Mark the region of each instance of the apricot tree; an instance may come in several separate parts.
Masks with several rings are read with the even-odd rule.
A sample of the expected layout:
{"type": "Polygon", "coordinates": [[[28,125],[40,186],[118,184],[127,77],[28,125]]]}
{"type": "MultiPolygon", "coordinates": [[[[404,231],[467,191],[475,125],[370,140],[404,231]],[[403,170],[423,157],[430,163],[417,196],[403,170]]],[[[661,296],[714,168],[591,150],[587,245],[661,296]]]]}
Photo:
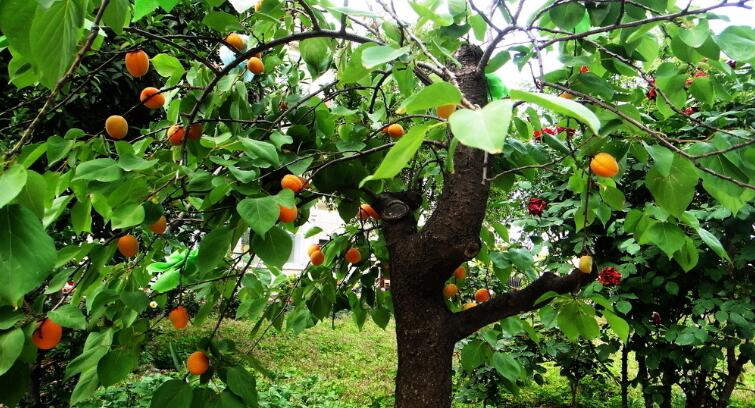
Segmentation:
{"type": "MultiPolygon", "coordinates": [[[[700,7],[654,0],[554,1],[525,14],[525,1],[418,1],[408,4],[417,20],[402,19],[400,4],[375,0],[371,9],[328,1],[160,0],[4,0],[0,6],[3,58],[11,88],[0,116],[4,127],[0,201],[0,345],[0,382],[6,384],[39,371],[46,354],[40,350],[54,347],[61,327],[63,343],[78,335],[87,338],[65,368],[65,379],[77,378],[69,402],[85,401],[100,386],[120,382],[137,366],[139,353],[151,333],[150,307],[163,310],[178,330],[217,317],[213,332],[185,362],[190,376],[165,382],[153,395],[152,406],[257,406],[254,374],[233,361],[234,342],[223,337],[222,322],[232,301],[240,301],[236,317],[255,321],[254,335],[260,339],[272,328],[300,331],[347,309],[361,326],[368,315],[382,327],[394,316],[398,348],[395,402],[398,407],[450,407],[451,377],[453,345],[488,325],[547,305],[558,314],[558,326],[571,340],[596,338],[596,307],[617,335],[626,341],[628,324],[604,298],[579,291],[613,260],[587,240],[594,222],[631,219],[647,229],[639,243],[655,246],[684,267],[701,241],[724,259],[719,238],[704,229],[683,230],[685,211],[696,195],[708,195],[725,207],[749,208],[753,197],[752,133],[747,120],[725,111],[733,96],[717,78],[749,79],[755,36],[752,27],[732,26],[713,34],[708,23],[721,9],[748,8],[746,0],[700,7]],[[487,216],[490,195],[505,195],[515,181],[534,179],[545,170],[575,194],[563,204],[563,223],[583,235],[572,256],[593,255],[593,262],[536,268],[528,248],[500,249],[507,228],[487,216]],[[280,270],[292,252],[292,237],[318,200],[335,208],[347,224],[345,231],[309,253],[312,265],[291,280],[280,270]],[[497,273],[502,291],[491,294],[488,287],[474,287],[476,303],[445,287],[459,266],[472,259],[497,273]],[[514,89],[494,73],[508,63],[532,74],[531,89],[514,89]],[[647,176],[624,184],[622,176],[636,159],[647,176]],[[192,293],[203,301],[200,310],[189,317],[181,296],[192,293]],[[546,73],[545,62],[553,52],[564,66],[546,73]],[[630,210],[624,196],[637,191],[645,195],[630,210]],[[251,244],[240,254],[230,252],[247,233],[251,244]],[[379,290],[376,281],[390,278],[390,291],[379,290]],[[507,282],[514,272],[522,285],[507,282]]],[[[516,363],[479,345],[462,354],[479,362],[487,359],[516,383],[516,363]]],[[[13,388],[3,386],[0,402],[15,406],[28,389],[22,380],[13,388]]],[[[616,271],[601,275],[606,283],[619,279],[616,271]]],[[[28,398],[39,403],[38,383],[28,398]]],[[[543,202],[529,203],[538,212],[546,210],[543,202]]]]}

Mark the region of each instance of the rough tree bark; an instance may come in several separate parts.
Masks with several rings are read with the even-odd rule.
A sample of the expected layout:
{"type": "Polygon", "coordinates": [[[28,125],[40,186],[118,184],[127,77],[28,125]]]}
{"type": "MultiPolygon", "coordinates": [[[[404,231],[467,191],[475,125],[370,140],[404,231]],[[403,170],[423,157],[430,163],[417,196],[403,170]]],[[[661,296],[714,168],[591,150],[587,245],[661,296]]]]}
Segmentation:
{"type": "MultiPolygon", "coordinates": [[[[384,232],[390,255],[391,271],[391,287],[395,313],[398,351],[398,370],[396,379],[395,404],[397,408],[442,408],[451,406],[451,380],[452,358],[455,343],[486,325],[506,317],[536,308],[534,301],[545,292],[552,290],[562,293],[574,290],[595,277],[575,271],[567,276],[560,277],[548,272],[522,290],[503,294],[470,310],[454,314],[447,309],[442,294],[442,288],[457,266],[477,255],[481,246],[479,235],[485,214],[490,184],[484,181],[485,152],[459,145],[454,157],[455,173],[445,175],[443,191],[435,209],[420,231],[412,211],[418,207],[417,196],[407,192],[382,194],[374,204],[383,217],[384,232]]],[[[461,91],[468,100],[477,105],[484,106],[488,100],[486,83],[483,73],[476,69],[483,52],[478,46],[463,45],[455,56],[462,66],[453,68],[461,91]]]]}

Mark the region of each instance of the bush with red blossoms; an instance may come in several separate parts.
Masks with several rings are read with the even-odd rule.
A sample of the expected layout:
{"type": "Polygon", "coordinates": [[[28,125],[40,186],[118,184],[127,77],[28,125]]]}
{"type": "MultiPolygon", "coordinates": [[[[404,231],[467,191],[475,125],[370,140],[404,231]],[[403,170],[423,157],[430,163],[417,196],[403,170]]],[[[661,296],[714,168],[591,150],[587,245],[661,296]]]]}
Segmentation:
{"type": "Polygon", "coordinates": [[[540,130],[537,130],[533,131],[533,137],[536,141],[540,141],[542,137],[543,132],[540,130]]]}
{"type": "Polygon", "coordinates": [[[604,286],[619,285],[621,281],[621,273],[613,267],[605,267],[599,274],[597,279],[599,283],[600,283],[604,286]]]}
{"type": "Polygon", "coordinates": [[[551,127],[547,127],[543,129],[543,133],[544,132],[550,135],[555,135],[557,134],[557,130],[555,128],[551,127]]]}
{"type": "Polygon", "coordinates": [[[531,215],[540,216],[547,207],[547,202],[539,198],[534,197],[530,198],[527,206],[528,210],[531,215]]]}

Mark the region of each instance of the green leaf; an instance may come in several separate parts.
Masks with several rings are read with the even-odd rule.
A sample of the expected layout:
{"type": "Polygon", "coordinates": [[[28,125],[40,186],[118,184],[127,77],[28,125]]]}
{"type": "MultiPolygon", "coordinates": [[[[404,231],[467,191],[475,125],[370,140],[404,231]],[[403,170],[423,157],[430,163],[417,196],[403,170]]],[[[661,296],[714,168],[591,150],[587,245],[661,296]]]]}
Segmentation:
{"type": "Polygon", "coordinates": [[[576,323],[580,317],[579,316],[577,304],[572,302],[567,304],[562,308],[560,310],[558,314],[557,321],[558,326],[567,338],[575,341],[578,337],[580,332],[577,324],[576,323]]]}
{"type": "Polygon", "coordinates": [[[549,10],[548,15],[555,24],[563,30],[568,31],[572,31],[583,18],[586,12],[586,8],[579,3],[570,1],[557,6],[549,10]]]}
{"type": "Polygon", "coordinates": [[[461,359],[461,365],[465,370],[470,371],[480,366],[485,361],[485,344],[478,341],[473,341],[464,346],[460,353],[461,359]]]}
{"type": "Polygon", "coordinates": [[[175,380],[169,380],[162,384],[154,393],[151,401],[150,408],[191,408],[193,396],[192,389],[188,384],[183,381],[174,379],[175,380]]]}
{"type": "Polygon", "coordinates": [[[48,166],[52,166],[53,164],[66,157],[66,156],[74,145],[75,141],[62,138],[61,136],[55,135],[47,138],[47,148],[46,155],[48,163],[48,166]]]}
{"type": "Polygon", "coordinates": [[[616,335],[625,343],[627,342],[629,334],[630,329],[629,325],[627,321],[613,313],[608,310],[604,309],[602,312],[603,317],[604,317],[616,335]]]}
{"type": "Polygon", "coordinates": [[[278,153],[274,145],[270,143],[243,137],[239,139],[241,142],[245,152],[249,157],[256,159],[260,159],[274,166],[278,166],[280,165],[278,153]]]}
{"type": "Polygon", "coordinates": [[[226,383],[228,384],[228,388],[235,394],[243,399],[247,406],[257,406],[257,401],[258,397],[256,387],[256,382],[254,377],[242,367],[231,367],[227,369],[226,383]]]}
{"type": "Polygon", "coordinates": [[[405,100],[396,111],[399,114],[415,112],[437,107],[443,105],[458,104],[461,100],[461,92],[454,86],[446,82],[436,82],[422,89],[405,100]]]}
{"type": "Polygon", "coordinates": [[[23,189],[27,181],[27,171],[21,164],[15,164],[1,174],[0,175],[0,208],[11,202],[23,189]]]}
{"type": "Polygon", "coordinates": [[[521,100],[527,102],[534,103],[542,107],[563,115],[572,117],[587,125],[593,133],[598,134],[601,125],[599,120],[595,114],[587,108],[581,104],[570,100],[552,95],[516,90],[510,90],[511,98],[515,100],[521,100]]]}
{"type": "Polygon", "coordinates": [[[666,222],[661,223],[656,223],[649,227],[643,234],[640,240],[640,243],[652,243],[660,249],[671,259],[674,253],[681,249],[685,241],[685,236],[682,230],[677,225],[666,222]]]}
{"type": "Polygon", "coordinates": [[[185,71],[179,60],[175,57],[165,54],[157,54],[150,60],[158,74],[164,77],[180,77],[185,71]]]}
{"type": "Polygon", "coordinates": [[[13,365],[22,352],[25,340],[25,336],[23,331],[20,327],[16,329],[0,334],[0,376],[7,372],[13,365]]]}
{"type": "Polygon", "coordinates": [[[362,54],[365,49],[376,46],[376,43],[366,43],[358,46],[352,53],[348,59],[344,67],[340,67],[337,74],[341,81],[345,83],[354,83],[365,77],[370,71],[362,65],[362,54]]]}
{"type": "Polygon", "coordinates": [[[77,167],[75,172],[75,176],[72,181],[83,180],[94,180],[104,182],[111,182],[121,179],[122,175],[122,172],[116,161],[110,158],[101,158],[80,163],[77,167]]]}
{"type": "MultiPolygon", "coordinates": [[[[689,237],[685,237],[685,242],[681,249],[674,254],[674,259],[686,273],[696,266],[699,260],[699,252],[693,240],[689,237]]],[[[678,292],[678,285],[673,282],[667,282],[666,288],[669,293],[674,294],[671,290],[675,287],[676,292],[678,292]]]]}
{"type": "Polygon", "coordinates": [[[222,261],[230,249],[231,243],[233,236],[233,230],[224,226],[219,228],[215,228],[204,236],[200,244],[197,259],[197,266],[200,270],[207,271],[213,269],[216,265],[222,261]]]}
{"type": "Polygon", "coordinates": [[[71,395],[70,402],[71,406],[88,399],[94,394],[99,385],[96,367],[95,369],[94,367],[82,372],[71,395]]]}
{"type": "Polygon", "coordinates": [[[706,41],[710,34],[707,19],[701,18],[694,27],[685,29],[679,31],[679,37],[684,43],[693,48],[698,48],[706,41]]]}
{"type": "Polygon", "coordinates": [[[129,0],[111,0],[104,12],[102,19],[103,23],[108,26],[120,35],[122,32],[123,27],[127,25],[130,19],[130,4],[129,0]]]}
{"type": "Polygon", "coordinates": [[[4,0],[0,2],[0,31],[6,36],[11,48],[15,49],[24,56],[26,60],[31,60],[33,55],[30,43],[30,23],[33,19],[38,7],[37,1],[19,0],[4,0]]]}
{"type": "Polygon", "coordinates": [[[219,11],[214,11],[209,13],[203,18],[202,23],[203,24],[212,29],[219,32],[224,33],[244,30],[237,17],[225,12],[219,11]]]}
{"type": "Polygon", "coordinates": [[[143,206],[139,203],[128,203],[115,208],[112,212],[111,225],[113,229],[122,229],[141,224],[145,218],[145,211],[143,206]]]}
{"type": "Polygon", "coordinates": [[[269,196],[260,198],[248,198],[243,200],[238,203],[236,208],[238,213],[257,235],[264,235],[268,230],[274,226],[278,219],[280,211],[277,200],[273,197],[269,196]]]}
{"type": "Polygon", "coordinates": [[[255,250],[257,255],[268,265],[280,268],[284,265],[290,256],[293,245],[292,239],[290,234],[281,228],[276,226],[271,229],[266,235],[255,235],[252,241],[252,246],[255,250]]]}
{"type": "Polygon", "coordinates": [[[646,175],[645,180],[645,184],[655,199],[656,203],[673,215],[678,217],[681,216],[691,202],[693,198],[698,179],[697,171],[694,165],[687,159],[679,155],[675,154],[667,176],[664,176],[661,171],[665,165],[656,163],[646,175]]]}
{"type": "Polygon", "coordinates": [[[365,68],[370,69],[374,68],[380,65],[394,60],[402,56],[410,51],[409,47],[396,48],[389,46],[376,46],[364,50],[362,53],[362,63],[365,68]]]}
{"type": "Polygon", "coordinates": [[[705,244],[713,250],[721,258],[731,262],[730,257],[717,237],[708,231],[702,228],[697,228],[696,231],[705,244]]]}
{"type": "Polygon", "coordinates": [[[399,140],[389,151],[374,173],[361,181],[360,187],[364,185],[367,181],[379,179],[390,179],[397,175],[407,164],[412,159],[422,143],[429,125],[419,125],[413,127],[403,136],[399,140]]]}
{"type": "Polygon", "coordinates": [[[158,0],[134,0],[134,13],[132,21],[136,22],[143,17],[153,12],[159,5],[158,0]]]}
{"type": "Polygon", "coordinates": [[[644,145],[645,148],[650,155],[653,159],[658,173],[664,177],[669,177],[673,163],[674,155],[672,151],[665,147],[658,145],[644,145]]]}
{"type": "Polygon", "coordinates": [[[485,73],[492,73],[496,71],[500,68],[507,62],[509,61],[511,57],[508,51],[505,50],[498,53],[489,60],[485,68],[485,73]]]}
{"type": "Polygon", "coordinates": [[[522,368],[518,361],[508,353],[500,352],[495,352],[491,358],[490,365],[502,376],[512,382],[515,382],[521,376],[522,368]]]}
{"type": "Polygon", "coordinates": [[[510,123],[513,104],[511,100],[498,100],[488,104],[480,110],[461,109],[455,112],[450,116],[449,120],[452,133],[462,144],[484,150],[493,154],[502,152],[503,147],[510,123]]]}
{"type": "Polygon", "coordinates": [[[0,283],[0,305],[7,304],[17,306],[25,294],[39,286],[50,273],[55,265],[56,253],[54,242],[45,232],[38,218],[30,211],[18,205],[11,205],[0,209],[0,283]]]}
{"type": "Polygon", "coordinates": [[[622,210],[626,201],[623,193],[615,187],[607,185],[600,185],[600,195],[604,202],[612,208],[616,210],[622,210]]]}
{"type": "Polygon", "coordinates": [[[749,26],[729,26],[715,37],[715,41],[728,56],[734,60],[739,61],[747,61],[755,58],[755,29],[749,26]]]}
{"type": "Polygon", "coordinates": [[[317,77],[329,69],[331,61],[331,50],[333,46],[333,40],[329,38],[320,37],[322,38],[312,38],[301,41],[299,47],[302,58],[307,65],[313,77],[317,77]]]}
{"type": "Polygon", "coordinates": [[[83,25],[87,2],[86,0],[58,0],[48,8],[39,8],[31,22],[27,21],[31,26],[29,38],[30,46],[35,67],[41,75],[41,83],[49,88],[53,88],[58,79],[62,77],[73,61],[79,37],[79,31],[83,25]]]}
{"type": "Polygon", "coordinates": [[[66,304],[48,313],[48,317],[55,322],[64,327],[81,330],[86,329],[86,318],[78,307],[72,304],[66,304]]]}
{"type": "Polygon", "coordinates": [[[324,8],[332,12],[340,13],[345,14],[351,16],[359,17],[380,18],[382,17],[382,15],[374,12],[348,7],[332,6],[324,6],[324,8]]]}
{"type": "Polygon", "coordinates": [[[139,362],[139,356],[137,352],[133,350],[123,349],[117,349],[109,352],[98,362],[97,373],[100,381],[103,386],[109,386],[117,383],[128,377],[129,373],[136,368],[139,362]]]}

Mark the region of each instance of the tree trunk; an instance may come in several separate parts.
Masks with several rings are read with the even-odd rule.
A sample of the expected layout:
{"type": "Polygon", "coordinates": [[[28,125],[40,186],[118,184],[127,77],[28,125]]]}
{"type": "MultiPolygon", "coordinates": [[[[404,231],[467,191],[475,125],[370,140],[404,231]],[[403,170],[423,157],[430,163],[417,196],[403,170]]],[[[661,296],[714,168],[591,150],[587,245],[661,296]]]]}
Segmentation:
{"type": "Polygon", "coordinates": [[[738,358],[735,355],[735,347],[727,347],[727,376],[722,390],[719,396],[717,406],[719,408],[725,408],[728,404],[736,384],[738,378],[741,374],[745,365],[748,360],[746,353],[741,352],[738,358]]]}

